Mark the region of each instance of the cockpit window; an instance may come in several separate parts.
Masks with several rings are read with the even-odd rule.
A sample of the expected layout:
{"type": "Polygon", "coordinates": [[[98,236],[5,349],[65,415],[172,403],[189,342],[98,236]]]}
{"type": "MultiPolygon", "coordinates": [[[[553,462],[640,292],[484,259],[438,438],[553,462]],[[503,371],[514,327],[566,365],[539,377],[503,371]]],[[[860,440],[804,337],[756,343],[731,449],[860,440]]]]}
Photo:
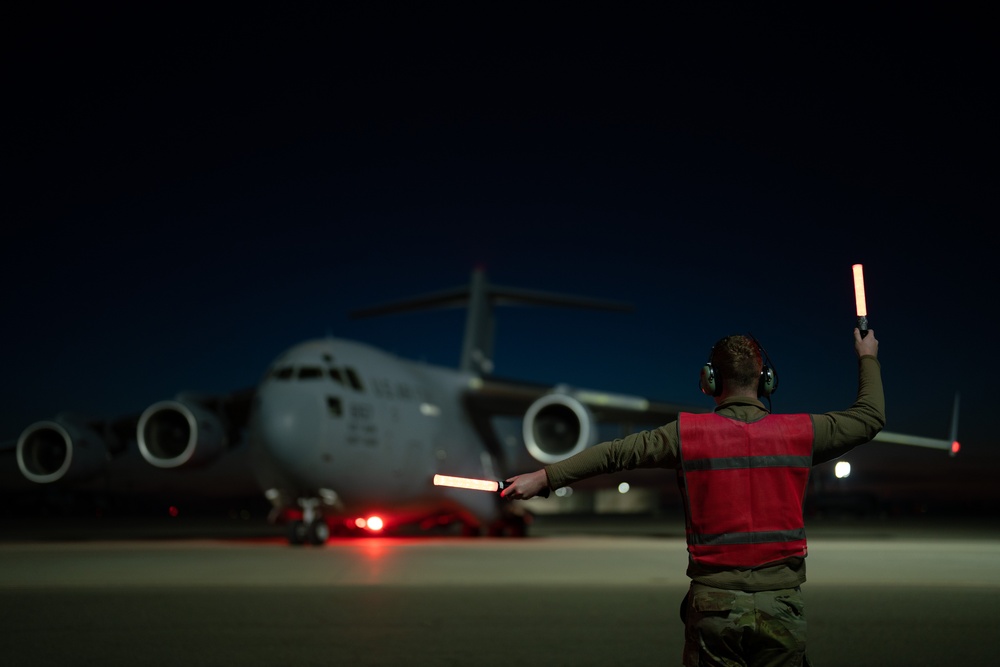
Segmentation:
{"type": "Polygon", "coordinates": [[[335,381],[341,384],[345,383],[344,382],[342,376],[338,368],[331,367],[329,370],[330,377],[335,381]]]}
{"type": "Polygon", "coordinates": [[[292,377],[293,371],[292,367],[281,367],[274,370],[273,375],[275,379],[283,380],[287,380],[292,377]]]}
{"type": "Polygon", "coordinates": [[[352,388],[359,391],[363,391],[363,386],[357,374],[353,369],[348,367],[344,369],[350,384],[352,388]]]}
{"type": "Polygon", "coordinates": [[[319,379],[323,377],[322,369],[318,367],[309,366],[299,368],[298,373],[298,379],[319,379]]]}
{"type": "Polygon", "coordinates": [[[326,400],[329,414],[333,416],[339,417],[343,414],[341,401],[337,398],[332,396],[327,396],[326,400]]]}

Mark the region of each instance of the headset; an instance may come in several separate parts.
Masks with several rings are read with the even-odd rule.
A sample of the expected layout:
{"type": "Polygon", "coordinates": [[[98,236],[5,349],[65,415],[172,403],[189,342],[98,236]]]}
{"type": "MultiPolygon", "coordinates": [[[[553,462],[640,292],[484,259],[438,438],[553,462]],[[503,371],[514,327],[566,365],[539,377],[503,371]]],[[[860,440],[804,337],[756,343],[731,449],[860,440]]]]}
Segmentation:
{"type": "MultiPolygon", "coordinates": [[[[745,335],[756,345],[762,360],[762,367],[757,388],[758,397],[769,398],[778,388],[778,378],[766,351],[752,334],[745,335]]],[[[722,394],[722,383],[721,378],[717,378],[712,363],[716,343],[710,350],[707,363],[702,367],[700,375],[700,388],[703,393],[709,396],[716,397],[722,394]]]]}

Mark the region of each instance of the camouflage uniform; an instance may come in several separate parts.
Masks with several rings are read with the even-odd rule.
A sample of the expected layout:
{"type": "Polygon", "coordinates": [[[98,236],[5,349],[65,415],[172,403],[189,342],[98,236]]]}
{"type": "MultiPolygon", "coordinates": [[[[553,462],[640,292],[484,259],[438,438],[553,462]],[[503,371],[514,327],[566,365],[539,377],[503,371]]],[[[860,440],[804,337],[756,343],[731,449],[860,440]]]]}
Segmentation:
{"type": "Polygon", "coordinates": [[[752,667],[798,667],[810,665],[805,656],[806,644],[806,626],[804,602],[799,588],[752,592],[723,589],[692,583],[680,611],[685,624],[685,638],[683,665],[693,667],[717,666],[724,667],[748,665],[743,656],[753,656],[752,667]]]}

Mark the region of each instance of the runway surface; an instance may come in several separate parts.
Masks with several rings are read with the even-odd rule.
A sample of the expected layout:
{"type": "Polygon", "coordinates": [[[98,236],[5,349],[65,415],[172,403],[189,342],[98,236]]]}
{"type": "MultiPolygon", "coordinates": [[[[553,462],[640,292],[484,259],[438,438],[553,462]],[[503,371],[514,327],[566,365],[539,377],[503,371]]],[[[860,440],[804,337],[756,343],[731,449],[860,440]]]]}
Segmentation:
{"type": "MultiPolygon", "coordinates": [[[[332,540],[326,547],[289,547],[278,528],[260,524],[192,523],[179,527],[148,521],[98,525],[76,522],[55,527],[5,525],[0,544],[0,633],[5,667],[52,665],[152,666],[405,665],[426,666],[559,665],[680,665],[682,627],[676,608],[687,587],[683,525],[674,517],[605,517],[599,520],[546,517],[537,521],[529,539],[465,538],[450,535],[332,540]]],[[[1000,537],[994,525],[886,521],[809,523],[808,582],[803,586],[810,621],[809,656],[818,666],[993,665],[997,637],[994,607],[1000,596],[1000,537]]]]}

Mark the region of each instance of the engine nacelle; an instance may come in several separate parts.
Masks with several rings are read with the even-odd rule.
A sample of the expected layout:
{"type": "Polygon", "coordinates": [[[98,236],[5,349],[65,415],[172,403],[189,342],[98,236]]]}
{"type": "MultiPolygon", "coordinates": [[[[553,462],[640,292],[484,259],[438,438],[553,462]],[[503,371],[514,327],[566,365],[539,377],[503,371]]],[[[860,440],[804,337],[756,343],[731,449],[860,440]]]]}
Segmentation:
{"type": "Polygon", "coordinates": [[[102,470],[108,459],[107,443],[92,428],[66,417],[59,416],[52,420],[36,422],[25,429],[19,437],[16,448],[17,463],[23,475],[32,482],[41,483],[65,482],[85,479],[102,470]]]}
{"type": "Polygon", "coordinates": [[[140,453],[147,462],[161,468],[195,467],[213,461],[226,447],[226,430],[220,418],[214,413],[196,404],[180,400],[165,400],[151,405],[141,415],[137,425],[137,440],[140,453]]]}
{"type": "Polygon", "coordinates": [[[577,399],[563,393],[552,393],[538,399],[527,409],[523,421],[523,437],[527,450],[537,461],[547,464],[562,460],[581,451],[597,442],[597,429],[596,424],[588,408],[577,399]]]}

